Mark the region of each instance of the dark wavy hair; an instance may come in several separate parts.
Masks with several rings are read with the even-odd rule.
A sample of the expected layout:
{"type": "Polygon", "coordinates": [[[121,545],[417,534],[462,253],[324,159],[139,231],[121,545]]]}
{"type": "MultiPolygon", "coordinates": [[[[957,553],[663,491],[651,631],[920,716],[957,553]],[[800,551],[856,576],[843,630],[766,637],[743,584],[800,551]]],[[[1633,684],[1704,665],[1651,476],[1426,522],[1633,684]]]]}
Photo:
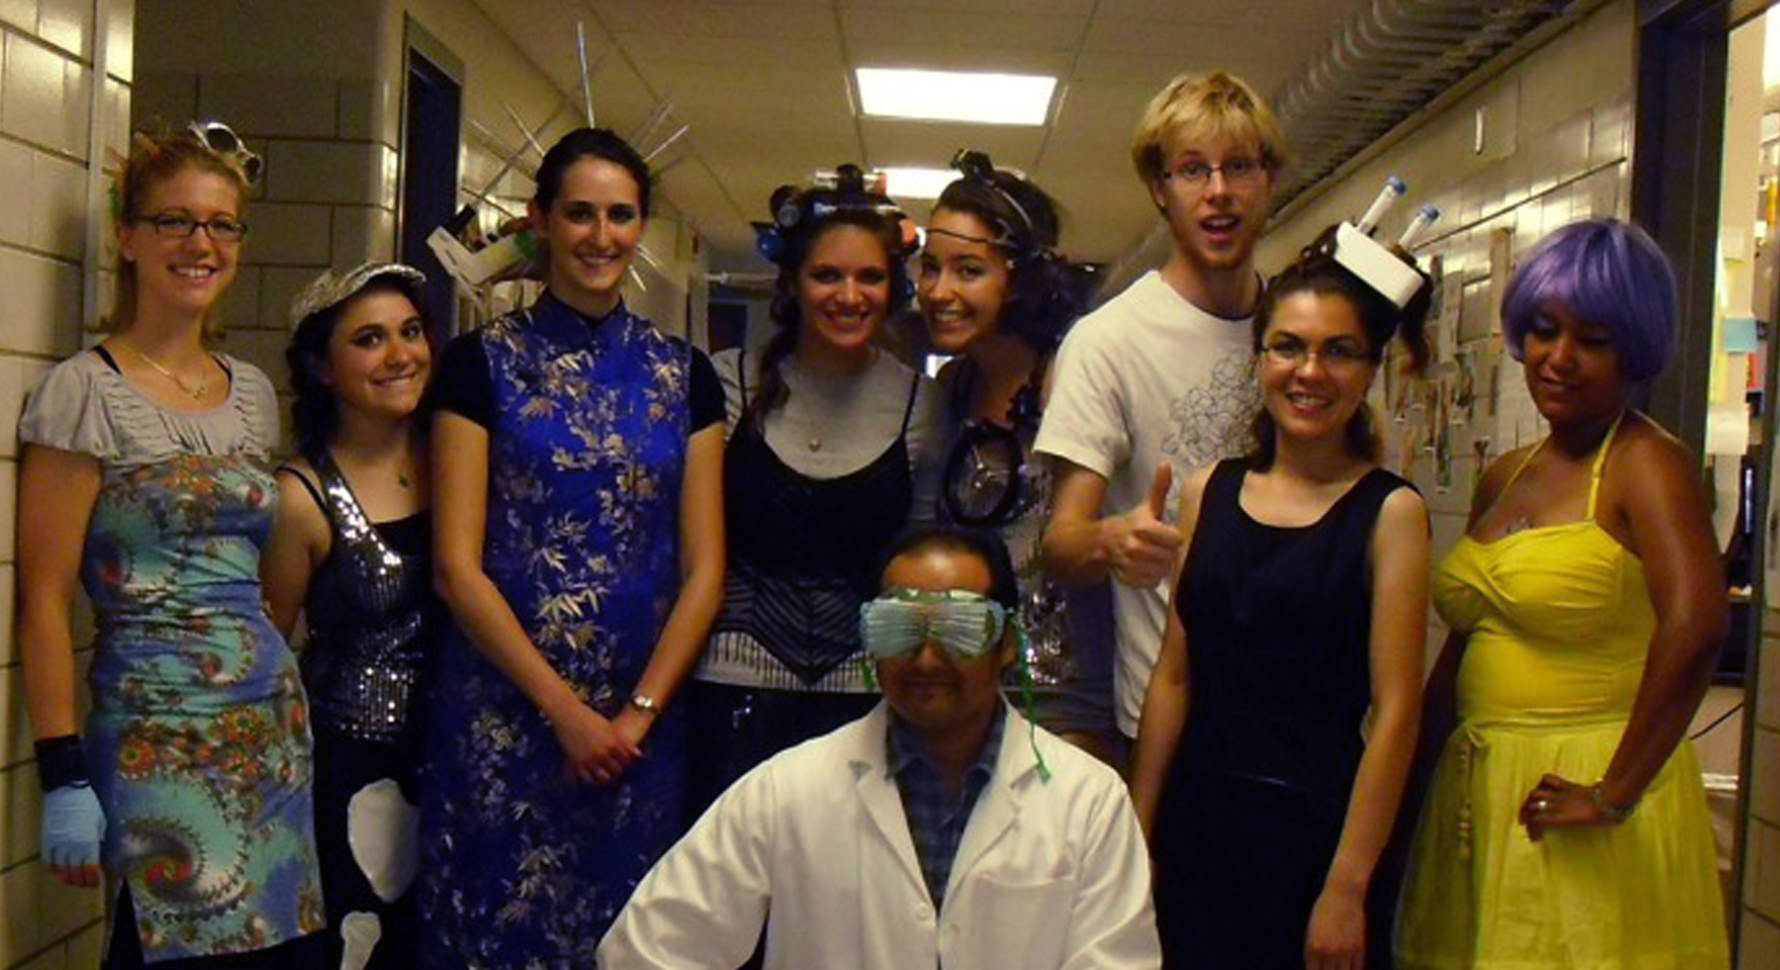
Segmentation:
{"type": "Polygon", "coordinates": [[[1082,314],[1093,280],[1086,270],[1055,253],[1061,235],[1061,219],[1055,201],[1035,184],[1007,170],[995,169],[979,174],[971,174],[950,183],[935,204],[935,212],[942,209],[973,215],[991,229],[994,245],[1010,257],[1009,290],[998,321],[1007,329],[1043,355],[1055,349],[1068,327],[1082,314]]]}
{"type": "MultiPolygon", "coordinates": [[[[1265,334],[1279,305],[1288,297],[1303,292],[1344,298],[1355,309],[1366,334],[1368,355],[1375,364],[1383,362],[1390,339],[1399,339],[1407,352],[1406,372],[1419,375],[1426,369],[1430,353],[1425,334],[1426,319],[1432,302],[1432,281],[1405,252],[1396,254],[1422,278],[1419,287],[1402,309],[1334,258],[1335,227],[1330,227],[1290,265],[1268,281],[1252,327],[1252,348],[1257,357],[1262,351],[1265,334]]],[[[1344,430],[1347,450],[1354,458],[1377,462],[1381,446],[1369,405],[1363,400],[1344,430]]],[[[1275,456],[1277,424],[1265,407],[1259,409],[1251,425],[1251,448],[1248,458],[1253,468],[1270,468],[1275,456]]]]}
{"type": "MultiPolygon", "coordinates": [[[[336,326],[349,306],[364,296],[376,292],[394,292],[409,298],[422,322],[424,333],[432,333],[425,304],[419,297],[418,286],[398,275],[384,274],[372,278],[347,298],[308,315],[294,328],[285,356],[293,398],[291,406],[292,428],[299,452],[308,455],[327,448],[338,430],[340,414],[338,401],[332,388],[321,381],[316,371],[328,360],[330,343],[336,326]]],[[[425,412],[430,410],[431,394],[424,394],[420,405],[410,419],[423,431],[429,426],[425,412]]]]}
{"type": "MultiPolygon", "coordinates": [[[[784,361],[795,353],[802,320],[798,288],[801,272],[816,242],[833,229],[847,226],[864,229],[877,239],[882,247],[889,276],[889,301],[885,310],[886,320],[902,309],[911,290],[906,263],[908,247],[902,228],[903,216],[881,212],[879,206],[890,201],[881,196],[865,193],[849,183],[838,190],[821,188],[798,191],[785,186],[774,192],[769,207],[774,214],[792,205],[801,213],[794,226],[782,232],[783,249],[774,261],[779,267],[768,312],[776,327],[762,354],[754,420],[763,428],[766,413],[784,404],[790,395],[781,370],[784,361]]],[[[842,165],[843,176],[858,176],[856,167],[842,165]]]]}
{"type": "Polygon", "coordinates": [[[561,191],[565,173],[574,163],[584,158],[603,159],[624,168],[637,183],[640,214],[646,219],[651,212],[652,177],[647,163],[627,141],[610,129],[584,127],[567,132],[545,154],[535,175],[536,186],[533,200],[541,210],[547,212],[561,191]]]}
{"type": "Polygon", "coordinates": [[[1017,578],[1006,543],[998,532],[941,523],[913,526],[892,541],[879,559],[875,575],[881,578],[892,561],[905,555],[930,549],[941,549],[974,555],[987,566],[991,580],[987,596],[1015,615],[1019,609],[1019,594],[1017,578]]]}

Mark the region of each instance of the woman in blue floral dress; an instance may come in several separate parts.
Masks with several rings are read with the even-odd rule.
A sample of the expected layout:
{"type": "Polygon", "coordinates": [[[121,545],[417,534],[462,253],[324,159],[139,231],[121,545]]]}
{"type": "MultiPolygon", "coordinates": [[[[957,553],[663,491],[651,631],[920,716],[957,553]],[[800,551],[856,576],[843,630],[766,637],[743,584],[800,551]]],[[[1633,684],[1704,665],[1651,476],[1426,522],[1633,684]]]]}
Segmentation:
{"type": "Polygon", "coordinates": [[[580,129],[553,145],[540,168],[529,216],[547,251],[547,290],[537,302],[453,341],[442,356],[432,437],[437,585],[460,629],[444,646],[431,726],[422,829],[427,965],[500,970],[592,967],[595,946],[647,868],[683,831],[687,725],[673,697],[697,657],[722,592],[722,391],[707,359],[684,341],[666,336],[624,307],[620,291],[648,215],[651,179],[633,148],[605,129],[580,129]]]}
{"type": "Polygon", "coordinates": [[[323,916],[312,831],[310,738],[305,702],[292,654],[261,609],[258,558],[273,521],[277,487],[263,463],[277,436],[276,399],[266,375],[246,362],[206,349],[206,323],[238,264],[247,177],[258,165],[227,129],[213,124],[163,136],[137,135],[119,182],[119,291],[109,339],[53,368],[32,394],[20,422],[19,545],[20,639],[44,796],[43,849],[53,874],[75,885],[115,885],[107,966],[116,969],[178,960],[181,968],[315,967],[323,916]],[[89,675],[93,701],[83,740],[76,728],[70,605],[77,573],[95,608],[97,632],[89,675]]]}

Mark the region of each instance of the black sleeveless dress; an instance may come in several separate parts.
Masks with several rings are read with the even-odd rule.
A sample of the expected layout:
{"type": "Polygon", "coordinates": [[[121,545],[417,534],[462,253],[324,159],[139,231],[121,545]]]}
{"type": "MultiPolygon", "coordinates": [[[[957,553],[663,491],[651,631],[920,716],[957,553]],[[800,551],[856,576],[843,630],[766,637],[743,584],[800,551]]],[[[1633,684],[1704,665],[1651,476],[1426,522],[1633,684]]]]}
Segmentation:
{"type": "Polygon", "coordinates": [[[319,490],[302,473],[295,473],[327,516],[331,535],[330,551],[314,571],[303,604],[308,636],[299,659],[311,707],[315,745],[315,817],[329,945],[335,955],[369,952],[368,970],[398,970],[416,965],[412,943],[421,929],[411,886],[416,873],[414,807],[420,802],[420,743],[444,613],[431,585],[431,521],[427,510],[389,522],[372,523],[326,450],[304,454],[319,479],[319,490]]]}
{"type": "MultiPolygon", "coordinates": [[[[1188,634],[1191,707],[1161,799],[1155,826],[1156,900],[1166,966],[1211,970],[1303,970],[1306,925],[1336,849],[1362,748],[1361,722],[1369,706],[1371,593],[1367,565],[1369,541],[1385,496],[1410,483],[1380,468],[1363,475],[1316,524],[1285,528],[1257,522],[1243,510],[1238,497],[1248,468],[1245,460],[1225,460],[1210,475],[1174,605],[1188,634]]],[[[1390,878],[1375,874],[1367,916],[1368,966],[1388,966],[1390,878]]]]}

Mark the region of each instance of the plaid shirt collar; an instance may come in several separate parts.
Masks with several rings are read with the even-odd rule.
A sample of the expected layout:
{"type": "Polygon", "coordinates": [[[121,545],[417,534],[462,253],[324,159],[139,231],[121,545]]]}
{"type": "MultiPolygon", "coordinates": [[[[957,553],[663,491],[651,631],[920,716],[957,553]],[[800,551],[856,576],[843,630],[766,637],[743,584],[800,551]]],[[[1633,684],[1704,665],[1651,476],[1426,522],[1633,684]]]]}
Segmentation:
{"type": "Polygon", "coordinates": [[[954,858],[978,797],[991,780],[1001,747],[1006,720],[1006,703],[998,701],[986,736],[974,762],[965,770],[961,792],[954,798],[939,767],[928,756],[916,731],[891,712],[886,737],[888,774],[895,778],[924,878],[936,909],[940,908],[954,858]]]}

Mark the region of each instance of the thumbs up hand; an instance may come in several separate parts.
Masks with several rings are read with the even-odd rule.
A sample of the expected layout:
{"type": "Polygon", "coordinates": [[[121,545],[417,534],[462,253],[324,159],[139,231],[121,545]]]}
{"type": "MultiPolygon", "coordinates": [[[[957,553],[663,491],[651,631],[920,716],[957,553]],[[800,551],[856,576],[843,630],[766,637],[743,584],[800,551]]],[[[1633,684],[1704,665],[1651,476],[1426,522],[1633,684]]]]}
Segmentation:
{"type": "Polygon", "coordinates": [[[1102,525],[1102,539],[1109,569],[1119,582],[1138,588],[1154,587],[1169,576],[1186,537],[1167,519],[1165,505],[1172,480],[1172,466],[1166,461],[1158,463],[1147,498],[1124,514],[1105,518],[1102,525]]]}

